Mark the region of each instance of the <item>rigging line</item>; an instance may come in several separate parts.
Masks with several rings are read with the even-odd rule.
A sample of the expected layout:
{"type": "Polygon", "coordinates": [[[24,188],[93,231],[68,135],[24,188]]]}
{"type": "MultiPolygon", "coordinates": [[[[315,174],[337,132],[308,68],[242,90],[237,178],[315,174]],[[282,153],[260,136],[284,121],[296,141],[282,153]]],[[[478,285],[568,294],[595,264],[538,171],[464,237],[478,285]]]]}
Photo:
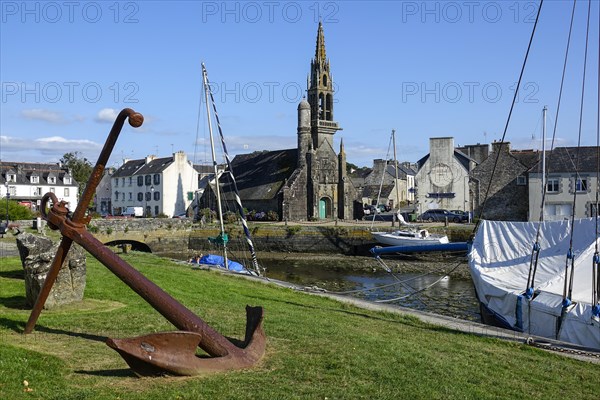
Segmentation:
{"type": "MultiPolygon", "coordinates": [[[[248,227],[245,213],[239,196],[239,192],[235,178],[233,174],[233,170],[230,158],[227,149],[218,114],[217,112],[216,105],[212,91],[209,91],[210,98],[212,103],[215,118],[220,138],[224,156],[226,160],[229,171],[229,178],[231,181],[234,191],[235,200],[241,219],[247,245],[248,245],[251,256],[253,269],[261,276],[261,270],[257,260],[255,249],[252,241],[250,232],[248,227]]],[[[209,84],[208,78],[205,74],[207,83],[209,84]]],[[[206,71],[204,64],[203,65],[203,70],[206,71]]],[[[217,186],[218,184],[218,178],[217,180],[217,186]]]]}
{"type": "MultiPolygon", "coordinates": [[[[379,263],[384,269],[387,272],[395,279],[404,287],[408,290],[415,293],[415,289],[409,285],[403,282],[402,281],[385,263],[381,258],[382,257],[377,256],[376,259],[379,263]]],[[[427,307],[428,305],[421,297],[417,297],[417,300],[427,307]]]]}
{"type": "MultiPolygon", "coordinates": [[[[526,53],[524,58],[519,77],[513,98],[507,119],[501,141],[501,143],[504,143],[511,117],[517,97],[529,54],[535,33],[544,0],[540,0],[540,2],[532,31],[526,53]]],[[[479,212],[478,221],[473,230],[474,233],[478,228],[483,217],[486,205],[493,180],[491,178],[488,182],[483,204],[479,212]]],[[[495,173],[500,155],[500,151],[498,151],[496,156],[491,175],[493,177],[495,173]]]]}
{"type": "Polygon", "coordinates": [[[581,141],[582,130],[583,112],[585,92],[585,83],[587,68],[587,60],[589,39],[589,35],[591,8],[591,0],[588,0],[588,8],[584,57],[582,83],[579,118],[578,139],[576,154],[575,169],[575,174],[573,192],[573,200],[571,220],[570,234],[569,251],[566,258],[565,279],[565,290],[563,294],[566,295],[567,276],[566,276],[568,268],[569,258],[571,262],[571,268],[569,280],[568,297],[563,296],[563,301],[568,299],[569,304],[572,296],[574,273],[574,264],[575,256],[573,253],[573,237],[575,217],[577,192],[578,192],[577,185],[578,179],[581,183],[579,184],[583,186],[579,173],[580,160],[579,160],[581,141]]]}
{"type": "Polygon", "coordinates": [[[390,136],[390,138],[386,155],[386,158],[385,165],[383,169],[382,174],[381,181],[378,193],[375,207],[375,211],[373,214],[373,218],[371,224],[370,229],[373,229],[373,224],[374,224],[377,213],[380,198],[384,181],[385,175],[387,169],[390,152],[390,151],[392,144],[392,136],[390,136]]]}
{"type": "MultiPolygon", "coordinates": [[[[600,316],[600,305],[598,297],[600,290],[600,260],[598,240],[599,234],[599,226],[598,228],[599,218],[598,212],[599,204],[599,195],[600,189],[599,185],[600,181],[600,49],[599,47],[597,69],[598,67],[597,76],[597,128],[597,148],[596,161],[597,165],[596,178],[595,216],[595,250],[592,267],[592,303],[593,307],[592,312],[596,317],[600,316]]],[[[600,25],[599,23],[598,36],[598,43],[600,43],[600,25]]],[[[600,6],[599,4],[598,11],[599,16],[598,21],[600,21],[600,6]]]]}
{"type": "Polygon", "coordinates": [[[409,294],[402,296],[390,299],[378,300],[374,301],[377,303],[386,303],[398,301],[407,298],[424,291],[432,287],[437,284],[445,278],[456,269],[457,269],[460,264],[457,264],[453,269],[437,280],[431,284],[419,290],[409,294]]]}
{"type": "MultiPolygon", "coordinates": [[[[556,112],[554,120],[552,138],[550,148],[550,154],[554,150],[554,146],[556,137],[561,104],[567,65],[571,41],[573,26],[576,4],[576,0],[574,0],[572,10],[568,36],[566,46],[562,72],[559,94],[557,101],[556,112]]],[[[531,276],[531,282],[528,277],[527,289],[534,287],[535,281],[535,277],[537,270],[540,249],[539,246],[539,240],[541,232],[541,227],[544,220],[544,209],[547,192],[547,184],[550,168],[547,166],[544,172],[545,176],[542,177],[543,188],[542,189],[542,196],[540,206],[540,215],[539,222],[536,233],[536,237],[534,246],[535,256],[532,252],[532,259],[534,258],[533,270],[531,276]]],[[[530,274],[532,267],[530,263],[530,274]]]]}

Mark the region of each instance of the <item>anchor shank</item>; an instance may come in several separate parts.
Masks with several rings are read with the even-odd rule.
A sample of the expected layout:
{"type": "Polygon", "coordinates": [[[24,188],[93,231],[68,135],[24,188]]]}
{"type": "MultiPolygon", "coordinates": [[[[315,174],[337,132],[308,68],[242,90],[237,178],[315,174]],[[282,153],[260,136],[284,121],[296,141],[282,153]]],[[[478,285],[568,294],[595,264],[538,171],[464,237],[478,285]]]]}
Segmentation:
{"type": "MultiPolygon", "coordinates": [[[[143,298],[162,315],[179,329],[199,333],[207,338],[198,345],[211,356],[223,356],[234,350],[235,346],[194,313],[185,307],[163,290],[119,257],[112,251],[108,249],[88,232],[84,229],[76,232],[72,239],[83,247],[133,290],[143,298]]],[[[68,229],[60,229],[64,236],[72,234],[68,229]]]]}

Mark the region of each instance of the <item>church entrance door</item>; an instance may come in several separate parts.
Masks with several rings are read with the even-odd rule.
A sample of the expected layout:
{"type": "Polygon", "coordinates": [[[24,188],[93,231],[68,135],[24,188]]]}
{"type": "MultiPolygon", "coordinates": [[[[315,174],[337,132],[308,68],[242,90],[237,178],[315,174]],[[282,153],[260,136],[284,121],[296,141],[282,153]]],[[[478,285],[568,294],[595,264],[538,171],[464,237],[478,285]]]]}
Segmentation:
{"type": "Polygon", "coordinates": [[[329,198],[324,197],[319,200],[319,219],[325,219],[329,217],[331,217],[331,203],[329,198]]]}

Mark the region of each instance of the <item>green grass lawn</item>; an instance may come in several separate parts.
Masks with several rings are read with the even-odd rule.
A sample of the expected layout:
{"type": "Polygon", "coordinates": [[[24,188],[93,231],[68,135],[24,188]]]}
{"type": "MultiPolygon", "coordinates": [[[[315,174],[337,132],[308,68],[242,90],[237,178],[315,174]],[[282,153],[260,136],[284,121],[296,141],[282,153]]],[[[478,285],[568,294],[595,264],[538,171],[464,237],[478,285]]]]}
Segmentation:
{"type": "Polygon", "coordinates": [[[130,263],[224,335],[243,338],[245,323],[245,304],[265,307],[265,330],[268,338],[266,357],[252,369],[198,377],[136,378],[116,352],[104,344],[106,337],[127,337],[175,329],[168,322],[94,259],[88,255],[88,281],[84,302],[51,311],[43,311],[33,335],[21,334],[30,312],[25,307],[23,275],[18,258],[0,258],[0,399],[264,399],[595,399],[599,398],[600,365],[577,361],[518,344],[464,334],[425,324],[412,317],[368,311],[328,299],[207,271],[196,271],[147,254],[132,253],[123,257],[130,263]],[[27,392],[23,380],[29,383],[27,392]]]}

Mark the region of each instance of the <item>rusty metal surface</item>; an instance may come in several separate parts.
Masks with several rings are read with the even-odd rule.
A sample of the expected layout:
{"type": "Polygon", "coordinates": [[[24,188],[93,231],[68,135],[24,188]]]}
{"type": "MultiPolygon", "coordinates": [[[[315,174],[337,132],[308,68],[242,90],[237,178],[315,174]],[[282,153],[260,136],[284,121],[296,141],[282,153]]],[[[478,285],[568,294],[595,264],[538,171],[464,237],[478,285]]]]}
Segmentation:
{"type": "Polygon", "coordinates": [[[119,352],[134,371],[140,375],[158,375],[167,373],[181,375],[192,375],[232,369],[246,368],[257,362],[264,355],[266,339],[262,326],[263,312],[262,307],[247,307],[247,323],[244,343],[239,347],[226,338],[119,257],[111,250],[107,248],[87,231],[86,224],[90,221],[84,215],[104,171],[105,165],[115,144],[126,117],[134,128],[141,126],[144,117],[130,109],[123,109],[117,118],[73,216],[69,218],[65,202],[59,202],[53,193],[47,193],[41,200],[42,217],[47,221],[50,228],[61,231],[62,241],[26,326],[25,333],[32,331],[59,271],[73,242],[78,243],[181,331],[177,332],[150,335],[131,339],[108,339],[107,344],[119,352]],[[211,358],[199,358],[194,354],[197,346],[204,350],[211,358]],[[51,200],[52,206],[49,212],[45,210],[51,200]]]}

